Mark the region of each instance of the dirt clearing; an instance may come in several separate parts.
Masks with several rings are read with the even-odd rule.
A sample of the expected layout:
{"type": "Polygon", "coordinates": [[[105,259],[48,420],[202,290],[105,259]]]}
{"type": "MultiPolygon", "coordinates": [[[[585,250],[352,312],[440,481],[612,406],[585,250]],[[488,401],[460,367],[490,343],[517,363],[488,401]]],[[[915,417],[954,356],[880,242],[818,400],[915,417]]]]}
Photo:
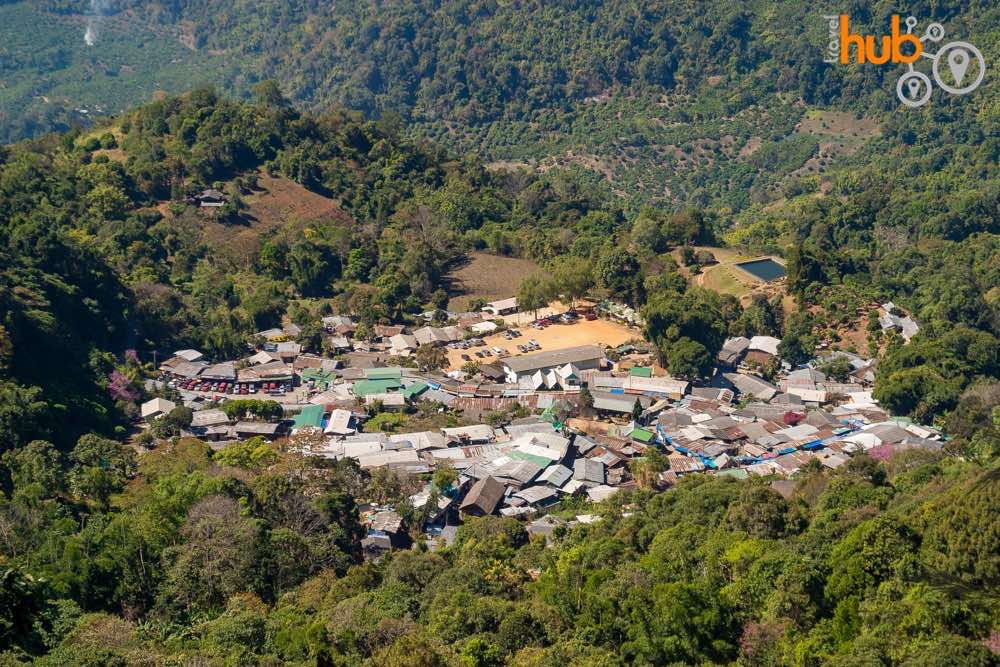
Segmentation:
{"type": "Polygon", "coordinates": [[[498,256],[480,252],[471,252],[467,263],[455,270],[448,276],[449,290],[452,296],[448,306],[449,310],[465,310],[473,299],[481,298],[490,301],[515,296],[522,280],[527,276],[539,270],[539,266],[530,260],[498,256]]]}
{"type": "MultiPolygon", "coordinates": [[[[599,319],[594,321],[580,320],[573,324],[555,324],[543,329],[536,329],[529,326],[520,327],[521,337],[510,340],[505,340],[502,334],[489,336],[484,339],[487,347],[495,346],[507,350],[511,356],[522,356],[516,345],[525,344],[530,340],[536,340],[541,346],[541,351],[549,351],[591,344],[616,347],[631,340],[642,339],[641,331],[607,320],[599,319]]],[[[474,362],[485,363],[498,360],[496,356],[481,358],[475,356],[475,352],[485,348],[479,347],[468,350],[447,350],[451,369],[458,369],[467,361],[461,358],[463,354],[468,355],[474,362]]]]}
{"type": "Polygon", "coordinates": [[[240,222],[222,224],[214,220],[211,213],[201,213],[205,219],[204,234],[205,241],[239,264],[259,252],[263,238],[276,231],[291,240],[311,224],[319,222],[335,222],[345,225],[352,225],[353,221],[349,214],[342,210],[336,201],[311,191],[291,180],[262,173],[258,175],[257,189],[252,193],[242,197],[247,208],[241,213],[240,222]]]}

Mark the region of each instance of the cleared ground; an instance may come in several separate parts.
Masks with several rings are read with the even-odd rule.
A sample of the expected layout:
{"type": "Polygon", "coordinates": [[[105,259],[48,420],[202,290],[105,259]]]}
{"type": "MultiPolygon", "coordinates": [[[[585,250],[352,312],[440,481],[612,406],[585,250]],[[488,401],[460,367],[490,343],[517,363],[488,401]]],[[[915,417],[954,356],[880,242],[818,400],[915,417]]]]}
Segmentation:
{"type": "MultiPolygon", "coordinates": [[[[705,246],[695,246],[694,251],[704,250],[712,253],[718,263],[704,267],[701,273],[691,277],[694,283],[722,294],[730,294],[741,299],[749,295],[755,286],[749,275],[734,266],[736,263],[745,261],[751,258],[732,248],[728,248],[705,246]]],[[[680,265],[680,251],[676,250],[673,254],[680,265]]]]}
{"type": "Polygon", "coordinates": [[[449,310],[464,310],[473,299],[482,298],[490,301],[515,296],[522,280],[539,269],[538,265],[530,260],[500,256],[479,252],[471,252],[468,261],[448,275],[449,291],[452,295],[448,306],[449,310]]]}
{"type": "Polygon", "coordinates": [[[273,177],[262,173],[258,175],[257,190],[242,198],[247,207],[241,214],[241,223],[218,223],[206,213],[200,213],[205,219],[203,236],[207,242],[236,261],[243,260],[259,251],[262,238],[274,230],[290,239],[301,233],[311,223],[322,221],[336,221],[346,225],[354,224],[351,217],[341,209],[336,201],[311,191],[289,179],[281,177],[273,177]]]}
{"type": "MultiPolygon", "coordinates": [[[[722,294],[731,294],[747,304],[753,291],[761,290],[770,293],[776,290],[783,291],[780,282],[766,283],[735,265],[749,260],[761,258],[757,256],[749,256],[731,248],[703,246],[695,246],[695,250],[707,250],[713,254],[718,263],[704,267],[701,273],[690,277],[694,283],[722,294]]],[[[680,264],[679,250],[673,254],[680,264]]]]}
{"type": "MultiPolygon", "coordinates": [[[[617,346],[635,339],[641,339],[642,332],[608,320],[599,319],[594,321],[581,320],[573,324],[556,324],[543,329],[535,329],[528,326],[521,327],[522,336],[511,340],[504,339],[502,335],[487,336],[484,340],[488,347],[494,346],[505,349],[513,356],[522,356],[517,349],[517,345],[526,343],[530,340],[536,340],[541,346],[541,351],[549,351],[589,344],[598,344],[608,346],[617,346]]],[[[496,356],[490,356],[484,359],[476,358],[474,351],[485,349],[480,347],[467,350],[447,350],[451,369],[458,369],[466,362],[461,357],[462,353],[470,356],[475,362],[486,363],[496,360],[496,356]]]]}

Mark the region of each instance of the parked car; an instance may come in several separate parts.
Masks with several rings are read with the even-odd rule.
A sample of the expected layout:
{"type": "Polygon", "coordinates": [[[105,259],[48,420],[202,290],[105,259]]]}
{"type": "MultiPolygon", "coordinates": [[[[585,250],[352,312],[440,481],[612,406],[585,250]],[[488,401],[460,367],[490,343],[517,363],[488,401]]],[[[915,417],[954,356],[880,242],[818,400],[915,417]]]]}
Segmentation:
{"type": "Polygon", "coordinates": [[[462,354],[461,356],[462,360],[467,361],[471,361],[471,357],[467,354],[462,354]]]}

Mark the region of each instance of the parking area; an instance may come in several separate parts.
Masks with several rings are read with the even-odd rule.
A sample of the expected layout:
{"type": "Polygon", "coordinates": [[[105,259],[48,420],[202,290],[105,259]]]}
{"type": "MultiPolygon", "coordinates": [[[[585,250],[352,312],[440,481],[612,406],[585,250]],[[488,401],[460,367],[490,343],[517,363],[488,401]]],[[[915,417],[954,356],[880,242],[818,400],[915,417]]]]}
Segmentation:
{"type": "Polygon", "coordinates": [[[309,387],[295,387],[291,381],[254,383],[241,383],[220,381],[196,380],[170,380],[167,385],[185,394],[197,396],[210,400],[249,398],[295,403],[301,400],[304,395],[308,395],[309,387]]]}
{"type": "Polygon", "coordinates": [[[588,320],[580,318],[571,323],[560,323],[538,328],[529,324],[515,329],[522,335],[511,338],[505,338],[504,333],[483,337],[481,346],[473,346],[468,349],[448,349],[449,370],[460,369],[462,365],[471,360],[479,363],[487,363],[497,360],[497,356],[491,349],[496,348],[506,351],[506,356],[516,356],[541,351],[549,351],[589,344],[595,344],[607,346],[617,346],[637,338],[641,338],[641,333],[618,323],[602,319],[588,320]],[[533,348],[526,351],[517,349],[519,345],[533,348]],[[538,346],[529,345],[533,340],[538,346]],[[477,351],[484,356],[476,356],[477,351]],[[469,358],[464,360],[463,355],[469,358]]]}

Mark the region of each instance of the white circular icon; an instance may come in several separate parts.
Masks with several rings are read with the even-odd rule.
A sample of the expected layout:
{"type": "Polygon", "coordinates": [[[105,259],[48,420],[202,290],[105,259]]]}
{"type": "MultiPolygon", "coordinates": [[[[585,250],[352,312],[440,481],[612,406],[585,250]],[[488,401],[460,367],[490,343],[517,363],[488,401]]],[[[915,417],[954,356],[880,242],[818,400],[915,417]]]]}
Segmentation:
{"type": "Polygon", "coordinates": [[[933,56],[932,69],[934,79],[940,88],[953,95],[964,95],[976,89],[982,81],[985,75],[985,61],[979,49],[970,43],[962,41],[955,41],[947,44],[933,56]],[[978,74],[972,82],[965,86],[961,85],[973,58],[978,61],[978,74]],[[948,67],[957,86],[949,85],[942,80],[940,73],[940,67],[943,60],[948,67]]]}
{"type": "Polygon", "coordinates": [[[903,104],[910,107],[918,107],[923,105],[930,99],[932,92],[932,84],[930,78],[921,72],[914,70],[906,73],[898,79],[896,87],[898,97],[903,104]]]}
{"type": "Polygon", "coordinates": [[[927,40],[936,43],[943,39],[945,32],[943,25],[937,22],[928,24],[924,35],[921,39],[921,41],[927,40]]]}

